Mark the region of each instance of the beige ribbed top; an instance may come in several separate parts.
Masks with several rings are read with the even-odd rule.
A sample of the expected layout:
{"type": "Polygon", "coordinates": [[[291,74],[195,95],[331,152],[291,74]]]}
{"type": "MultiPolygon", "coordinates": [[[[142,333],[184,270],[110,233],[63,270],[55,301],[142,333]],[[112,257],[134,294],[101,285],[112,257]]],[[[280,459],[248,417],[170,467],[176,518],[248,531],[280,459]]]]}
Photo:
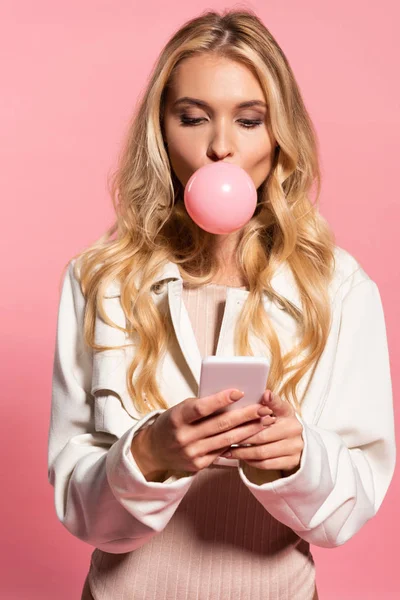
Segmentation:
{"type": "MultiPolygon", "coordinates": [[[[240,479],[237,467],[213,465],[197,473],[192,484],[165,529],[135,551],[121,554],[111,554],[97,549],[93,552],[88,579],[94,600],[313,600],[315,585],[315,566],[308,542],[301,539],[289,528],[272,517],[255,498],[240,479]]],[[[224,308],[227,285],[209,284],[196,289],[183,286],[183,300],[188,311],[202,357],[215,354],[224,308]]],[[[90,594],[81,597],[89,600],[90,594]]]]}

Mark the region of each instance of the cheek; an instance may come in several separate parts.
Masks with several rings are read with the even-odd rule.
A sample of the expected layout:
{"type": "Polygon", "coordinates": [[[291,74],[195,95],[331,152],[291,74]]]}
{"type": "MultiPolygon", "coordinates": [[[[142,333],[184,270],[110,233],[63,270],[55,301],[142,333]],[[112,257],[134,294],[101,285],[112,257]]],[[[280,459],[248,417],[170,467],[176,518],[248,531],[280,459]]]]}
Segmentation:
{"type": "Polygon", "coordinates": [[[194,171],[198,169],[203,163],[201,145],[196,143],[191,139],[188,136],[175,134],[168,142],[168,152],[172,168],[184,186],[194,171]]]}
{"type": "Polygon", "coordinates": [[[249,136],[246,140],[245,146],[242,147],[242,153],[248,163],[254,165],[267,160],[270,158],[272,150],[272,144],[266,130],[262,130],[253,136],[249,136]]]}
{"type": "Polygon", "coordinates": [[[243,156],[244,160],[242,165],[245,169],[252,177],[257,188],[266,177],[270,171],[272,163],[272,154],[270,145],[264,145],[259,146],[255,145],[249,148],[248,152],[244,153],[243,156]]]}
{"type": "Polygon", "coordinates": [[[199,144],[192,132],[191,132],[184,128],[180,128],[178,127],[171,129],[169,137],[168,144],[170,155],[174,157],[174,159],[180,162],[191,162],[200,151],[199,144]]]}
{"type": "Polygon", "coordinates": [[[170,142],[169,146],[169,152],[171,159],[173,158],[175,162],[186,164],[190,164],[194,162],[199,152],[197,145],[184,138],[180,139],[182,140],[175,139],[172,144],[170,142]]]}

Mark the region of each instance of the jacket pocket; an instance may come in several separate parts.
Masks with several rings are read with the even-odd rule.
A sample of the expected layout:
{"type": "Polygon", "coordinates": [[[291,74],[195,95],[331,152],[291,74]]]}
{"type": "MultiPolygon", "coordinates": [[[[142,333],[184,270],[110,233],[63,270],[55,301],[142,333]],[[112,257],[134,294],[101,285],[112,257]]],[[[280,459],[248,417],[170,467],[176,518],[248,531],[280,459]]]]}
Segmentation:
{"type": "Polygon", "coordinates": [[[107,427],[114,427],[114,429],[119,431],[122,426],[132,424],[143,416],[138,413],[129,394],[126,383],[127,372],[126,365],[126,357],[124,349],[99,352],[93,353],[91,392],[95,400],[95,417],[96,427],[104,427],[99,431],[108,431],[107,427]]]}
{"type": "Polygon", "coordinates": [[[96,431],[109,433],[119,438],[131,427],[138,421],[131,417],[124,408],[118,395],[111,391],[105,389],[103,390],[97,390],[94,395],[94,419],[96,431]]]}

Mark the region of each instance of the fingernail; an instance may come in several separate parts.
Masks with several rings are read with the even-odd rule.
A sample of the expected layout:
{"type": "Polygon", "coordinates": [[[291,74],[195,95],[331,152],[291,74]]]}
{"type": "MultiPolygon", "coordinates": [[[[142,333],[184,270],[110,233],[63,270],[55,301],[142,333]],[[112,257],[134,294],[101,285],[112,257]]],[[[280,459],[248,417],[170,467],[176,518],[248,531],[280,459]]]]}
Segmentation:
{"type": "Polygon", "coordinates": [[[271,400],[272,398],[272,393],[269,389],[268,392],[268,394],[264,394],[263,398],[262,400],[263,404],[267,405],[271,400]]]}
{"type": "Polygon", "coordinates": [[[266,406],[262,406],[258,411],[258,414],[260,417],[272,414],[272,409],[266,406]]]}
{"type": "Polygon", "coordinates": [[[238,400],[244,396],[244,392],[243,391],[235,390],[230,393],[230,399],[234,401],[238,400]]]}

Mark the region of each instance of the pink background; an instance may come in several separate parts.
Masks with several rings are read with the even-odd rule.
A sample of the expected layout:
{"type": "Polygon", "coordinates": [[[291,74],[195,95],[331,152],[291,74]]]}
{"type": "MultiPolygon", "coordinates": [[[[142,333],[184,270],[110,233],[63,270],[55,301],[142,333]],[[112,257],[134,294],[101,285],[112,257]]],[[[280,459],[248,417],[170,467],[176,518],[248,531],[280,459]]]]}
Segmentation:
{"type": "MultiPolygon", "coordinates": [[[[398,45],[397,25],[400,14],[395,1],[384,0],[372,6],[358,0],[284,2],[278,1],[245,3],[158,1],[141,2],[92,0],[53,1],[3,0],[0,7],[2,92],[0,96],[2,205],[2,280],[1,307],[3,416],[1,421],[2,459],[2,549],[0,594],[4,599],[78,599],[93,548],[74,538],[58,523],[53,506],[53,491],[47,480],[47,443],[54,341],[61,269],[71,256],[97,238],[112,223],[113,209],[106,188],[107,176],[114,166],[121,139],[138,96],[162,46],[179,25],[208,8],[247,7],[254,9],[278,40],[291,63],[319,135],[324,180],[321,209],[336,232],[338,244],[356,256],[379,286],[385,310],[395,398],[399,389],[398,298],[400,291],[397,242],[400,211],[397,194],[399,121],[398,45]]],[[[397,473],[378,515],[344,546],[334,549],[311,547],[317,564],[317,581],[321,600],[389,599],[398,597],[398,519],[399,479],[397,473]]]]}

